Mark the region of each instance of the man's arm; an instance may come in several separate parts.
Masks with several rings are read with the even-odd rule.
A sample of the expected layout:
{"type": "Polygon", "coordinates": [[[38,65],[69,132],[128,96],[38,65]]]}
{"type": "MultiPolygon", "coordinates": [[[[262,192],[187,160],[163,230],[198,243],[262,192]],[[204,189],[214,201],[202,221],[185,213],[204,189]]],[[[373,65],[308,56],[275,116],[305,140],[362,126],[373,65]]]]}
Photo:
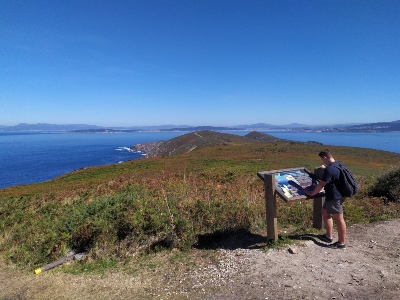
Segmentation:
{"type": "Polygon", "coordinates": [[[305,194],[310,196],[314,196],[320,192],[324,187],[327,183],[324,181],[320,181],[317,186],[316,186],[312,192],[308,192],[306,189],[305,194]]]}

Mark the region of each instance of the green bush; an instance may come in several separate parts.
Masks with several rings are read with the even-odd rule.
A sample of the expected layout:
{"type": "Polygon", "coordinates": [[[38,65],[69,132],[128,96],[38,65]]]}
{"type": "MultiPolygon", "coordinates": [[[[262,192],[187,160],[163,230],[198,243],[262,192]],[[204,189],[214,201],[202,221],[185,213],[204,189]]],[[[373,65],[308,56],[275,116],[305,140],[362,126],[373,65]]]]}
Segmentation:
{"type": "Polygon", "coordinates": [[[378,177],[375,182],[370,191],[370,195],[374,197],[382,197],[387,202],[396,202],[400,201],[400,167],[397,167],[378,177]]]}

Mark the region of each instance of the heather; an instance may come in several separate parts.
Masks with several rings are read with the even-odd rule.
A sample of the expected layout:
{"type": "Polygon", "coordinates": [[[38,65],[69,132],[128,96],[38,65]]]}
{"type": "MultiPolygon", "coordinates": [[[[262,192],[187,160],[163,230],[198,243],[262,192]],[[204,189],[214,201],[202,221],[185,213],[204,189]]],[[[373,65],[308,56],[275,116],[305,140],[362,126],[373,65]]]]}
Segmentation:
{"type": "MultiPolygon", "coordinates": [[[[238,231],[265,234],[265,204],[263,183],[256,175],[259,171],[298,167],[303,167],[312,170],[321,163],[317,155],[322,145],[309,144],[286,141],[266,141],[209,132],[202,132],[201,144],[193,146],[196,136],[184,135],[177,145],[169,142],[170,146],[180,150],[174,156],[164,152],[155,157],[113,165],[82,169],[41,184],[21,186],[0,190],[0,253],[6,262],[15,264],[25,269],[32,269],[62,257],[72,249],[88,253],[84,264],[91,265],[101,262],[122,262],[139,254],[173,250],[186,251],[197,246],[204,236],[220,238],[238,231]]],[[[348,224],[371,222],[400,216],[399,192],[399,154],[368,149],[331,146],[331,151],[353,171],[360,185],[360,192],[354,197],[346,200],[345,211],[348,224]]],[[[292,233],[316,231],[312,227],[312,200],[288,204],[278,199],[278,221],[280,237],[284,239],[292,233]]]]}

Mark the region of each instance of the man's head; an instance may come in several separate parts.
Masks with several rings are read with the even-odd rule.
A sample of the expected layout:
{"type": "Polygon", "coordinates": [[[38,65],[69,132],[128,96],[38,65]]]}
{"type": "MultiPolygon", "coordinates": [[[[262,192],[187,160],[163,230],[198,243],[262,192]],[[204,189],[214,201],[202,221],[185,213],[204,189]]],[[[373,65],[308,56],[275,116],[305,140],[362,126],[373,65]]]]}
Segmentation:
{"type": "Polygon", "coordinates": [[[321,159],[323,162],[323,163],[328,165],[330,163],[334,161],[333,156],[329,149],[324,149],[318,154],[321,159]]]}

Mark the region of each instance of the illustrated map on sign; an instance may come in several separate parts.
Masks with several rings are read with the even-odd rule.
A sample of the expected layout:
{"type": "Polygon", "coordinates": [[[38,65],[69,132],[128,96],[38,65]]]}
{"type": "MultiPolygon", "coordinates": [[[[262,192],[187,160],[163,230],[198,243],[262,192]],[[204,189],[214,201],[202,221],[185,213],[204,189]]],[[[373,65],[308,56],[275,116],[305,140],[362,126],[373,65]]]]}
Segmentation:
{"type": "MultiPolygon", "coordinates": [[[[310,173],[303,169],[295,169],[291,170],[284,170],[273,173],[275,180],[276,188],[277,192],[289,200],[298,197],[305,196],[305,190],[312,191],[318,183],[316,180],[311,177],[310,173]]],[[[323,189],[319,194],[324,193],[323,189]]]]}

